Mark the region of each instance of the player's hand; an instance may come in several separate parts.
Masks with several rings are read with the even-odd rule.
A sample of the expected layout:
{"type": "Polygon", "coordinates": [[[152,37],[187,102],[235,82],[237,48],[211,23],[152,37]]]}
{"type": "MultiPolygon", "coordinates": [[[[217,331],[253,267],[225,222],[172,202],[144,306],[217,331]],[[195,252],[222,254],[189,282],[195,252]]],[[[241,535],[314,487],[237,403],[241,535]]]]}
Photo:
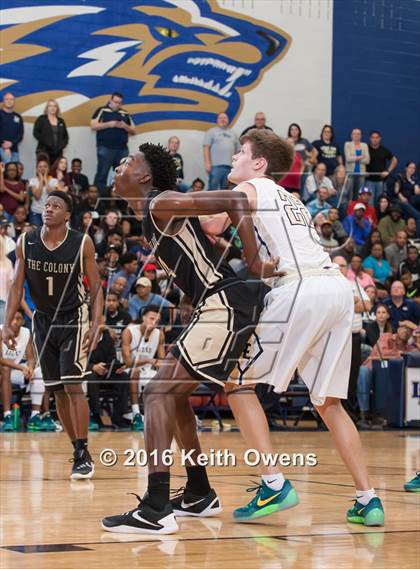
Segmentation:
{"type": "Polygon", "coordinates": [[[3,343],[11,350],[16,350],[16,346],[17,344],[15,336],[11,328],[4,325],[1,332],[2,338],[3,343]]]}
{"type": "Polygon", "coordinates": [[[28,366],[23,366],[23,367],[22,371],[25,379],[31,381],[33,380],[33,376],[34,370],[32,367],[28,366]]]}
{"type": "Polygon", "coordinates": [[[116,369],[116,374],[118,375],[122,373],[126,370],[126,366],[124,365],[116,369]]]}
{"type": "Polygon", "coordinates": [[[86,352],[94,351],[98,345],[99,339],[101,335],[103,326],[101,325],[92,325],[85,335],[83,339],[82,349],[86,352]]]}
{"type": "Polygon", "coordinates": [[[255,260],[253,264],[249,271],[253,276],[260,278],[265,278],[280,277],[285,276],[286,273],[277,270],[277,266],[279,262],[279,258],[278,257],[268,261],[255,260]]]}

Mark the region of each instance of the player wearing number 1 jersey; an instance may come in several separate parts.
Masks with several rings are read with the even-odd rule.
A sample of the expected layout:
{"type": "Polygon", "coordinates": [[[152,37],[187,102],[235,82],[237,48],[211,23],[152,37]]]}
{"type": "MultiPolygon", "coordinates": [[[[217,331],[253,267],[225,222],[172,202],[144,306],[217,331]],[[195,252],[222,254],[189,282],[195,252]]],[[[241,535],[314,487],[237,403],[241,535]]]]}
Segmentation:
{"type": "Polygon", "coordinates": [[[99,276],[94,255],[94,247],[90,237],[66,227],[72,212],[72,199],[64,192],[52,191],[44,206],[42,227],[21,236],[16,251],[17,258],[13,285],[10,290],[7,301],[5,323],[3,329],[3,341],[9,348],[14,349],[15,339],[10,325],[22,298],[23,285],[26,278],[36,308],[33,319],[33,338],[46,388],[54,393],[59,417],[74,447],[74,458],[71,479],[92,478],[94,468],[87,446],[87,437],[89,421],[89,407],[82,388],[82,382],[84,378],[88,351],[94,349],[102,319],[103,303],[99,276]],[[83,282],[84,274],[89,281],[92,309],[92,324],[90,328],[85,288],[83,282]]]}

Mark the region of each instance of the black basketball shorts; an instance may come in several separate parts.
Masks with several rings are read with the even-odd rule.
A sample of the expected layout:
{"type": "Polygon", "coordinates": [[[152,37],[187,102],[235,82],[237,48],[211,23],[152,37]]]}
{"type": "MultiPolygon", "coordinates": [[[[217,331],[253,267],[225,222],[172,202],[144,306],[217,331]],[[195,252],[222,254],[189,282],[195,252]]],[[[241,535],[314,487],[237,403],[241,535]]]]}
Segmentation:
{"type": "Polygon", "coordinates": [[[239,281],[233,285],[207,295],[194,311],[190,323],[177,339],[175,344],[171,351],[174,356],[183,366],[193,378],[201,382],[214,382],[223,386],[229,379],[241,384],[244,371],[240,365],[246,354],[251,336],[255,336],[255,331],[263,306],[263,299],[269,288],[260,281],[239,281]]]}
{"type": "Polygon", "coordinates": [[[84,304],[73,311],[63,312],[54,317],[43,313],[35,312],[32,325],[33,339],[46,388],[52,390],[61,388],[65,384],[81,383],[84,379],[87,361],[87,353],[82,351],[83,338],[89,328],[88,305],[84,304]]]}

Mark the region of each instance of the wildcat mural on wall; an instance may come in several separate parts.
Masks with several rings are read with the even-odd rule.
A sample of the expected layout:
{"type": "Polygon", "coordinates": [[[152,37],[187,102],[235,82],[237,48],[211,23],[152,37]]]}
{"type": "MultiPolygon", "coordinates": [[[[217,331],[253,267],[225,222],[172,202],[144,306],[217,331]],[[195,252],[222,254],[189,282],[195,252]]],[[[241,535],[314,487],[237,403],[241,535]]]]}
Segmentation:
{"type": "Polygon", "coordinates": [[[244,94],[255,87],[268,69],[284,57],[291,43],[291,38],[286,32],[268,23],[221,8],[215,0],[143,0],[119,2],[58,2],[54,5],[42,0],[30,8],[25,2],[4,2],[1,13],[2,57],[0,94],[11,89],[17,98],[17,108],[30,123],[41,113],[48,98],[57,98],[68,126],[87,126],[94,110],[106,102],[113,90],[124,93],[124,106],[132,115],[139,132],[179,127],[203,130],[214,124],[216,114],[225,111],[232,121],[240,114],[244,94]]]}

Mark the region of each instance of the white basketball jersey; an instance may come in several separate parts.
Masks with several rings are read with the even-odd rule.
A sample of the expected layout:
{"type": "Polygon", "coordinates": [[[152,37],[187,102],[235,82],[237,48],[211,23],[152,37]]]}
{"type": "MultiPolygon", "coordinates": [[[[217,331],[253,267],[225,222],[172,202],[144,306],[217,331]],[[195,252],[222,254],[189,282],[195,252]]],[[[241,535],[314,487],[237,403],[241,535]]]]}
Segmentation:
{"type": "MultiPolygon", "coordinates": [[[[137,361],[144,359],[151,359],[155,358],[158,349],[160,337],[160,329],[154,329],[147,340],[141,335],[140,326],[141,325],[135,324],[128,326],[131,336],[130,350],[133,361],[133,366],[135,367],[137,361]]],[[[141,367],[141,377],[151,377],[157,372],[152,368],[151,364],[146,364],[141,367]]]]}
{"type": "MultiPolygon", "coordinates": [[[[21,327],[18,337],[16,339],[16,349],[12,350],[7,347],[5,343],[2,343],[2,350],[3,358],[14,361],[17,365],[21,362],[25,355],[26,350],[30,337],[30,330],[24,327],[21,327]]],[[[0,325],[0,329],[1,331],[4,325],[0,325]]]]}
{"type": "MultiPolygon", "coordinates": [[[[302,271],[313,270],[334,266],[329,256],[323,249],[309,212],[302,202],[278,185],[273,180],[266,178],[256,178],[246,182],[255,187],[257,199],[257,207],[253,219],[260,256],[264,260],[277,257],[281,258],[277,269],[286,272],[288,276],[299,275],[302,271]]],[[[272,278],[266,281],[272,285],[272,278]]]]}

